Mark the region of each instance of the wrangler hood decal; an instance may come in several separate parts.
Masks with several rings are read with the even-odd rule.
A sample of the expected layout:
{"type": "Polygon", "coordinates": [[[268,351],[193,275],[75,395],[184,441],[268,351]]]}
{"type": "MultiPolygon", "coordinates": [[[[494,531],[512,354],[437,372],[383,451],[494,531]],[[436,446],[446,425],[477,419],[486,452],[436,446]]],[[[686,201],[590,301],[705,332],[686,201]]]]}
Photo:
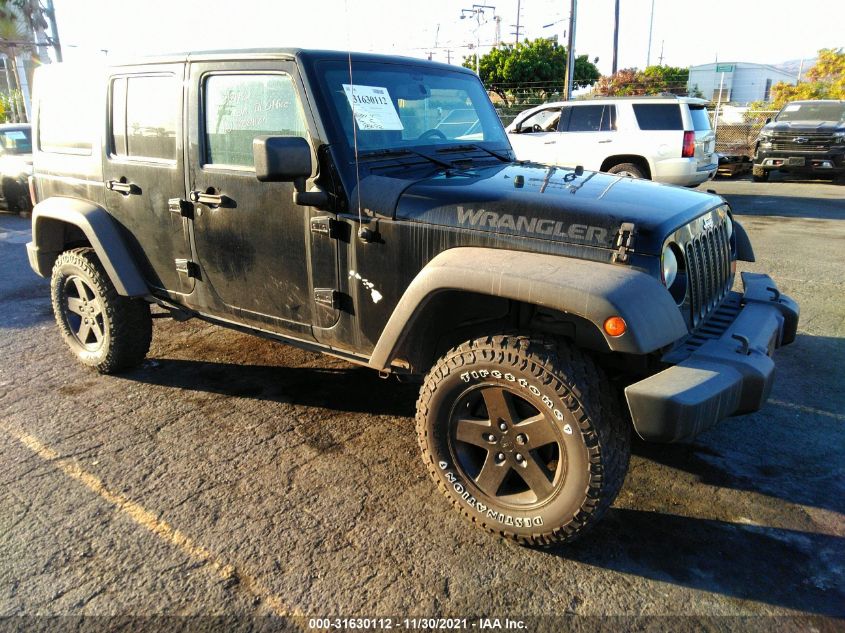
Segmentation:
{"type": "Polygon", "coordinates": [[[662,246],[662,239],[672,231],[723,202],[721,198],[692,190],[595,172],[585,172],[577,177],[572,169],[548,167],[534,164],[511,164],[441,174],[414,182],[397,199],[395,218],[468,229],[505,233],[540,239],[555,240],[603,248],[613,248],[616,235],[622,223],[631,222],[637,226],[637,251],[656,254],[662,246]]]}

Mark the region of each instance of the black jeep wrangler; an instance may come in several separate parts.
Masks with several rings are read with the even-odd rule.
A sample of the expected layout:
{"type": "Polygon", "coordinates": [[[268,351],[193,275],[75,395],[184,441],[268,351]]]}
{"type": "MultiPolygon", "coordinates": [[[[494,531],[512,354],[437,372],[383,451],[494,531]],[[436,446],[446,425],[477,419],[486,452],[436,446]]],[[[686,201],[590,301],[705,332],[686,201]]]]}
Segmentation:
{"type": "Polygon", "coordinates": [[[784,106],[779,113],[762,128],[757,139],[752,169],[753,180],[758,182],[767,181],[771,171],[778,170],[787,173],[835,178],[845,177],[845,101],[828,100],[792,101],[784,106]]]}
{"type": "Polygon", "coordinates": [[[416,420],[418,438],[429,474],[455,508],[482,529],[534,545],[571,540],[597,521],[623,484],[629,458],[630,429],[649,441],[679,441],[691,438],[723,418],[760,409],[773,385],[773,350],[795,338],[799,308],[764,274],[743,274],[744,292],[733,291],[736,260],[754,261],[749,239],[720,197],[620,176],[516,161],[498,117],[478,77],[468,70],[430,62],[373,55],[291,50],[258,50],[180,55],[111,67],[102,76],[46,65],[36,79],[33,240],[27,247],[33,270],[52,279],[52,299],[60,334],[79,360],[106,374],[129,368],[143,360],[151,342],[151,303],[182,319],[193,317],[341,358],[382,372],[422,377],[416,420]],[[476,118],[470,127],[443,124],[457,109],[476,118]]]}

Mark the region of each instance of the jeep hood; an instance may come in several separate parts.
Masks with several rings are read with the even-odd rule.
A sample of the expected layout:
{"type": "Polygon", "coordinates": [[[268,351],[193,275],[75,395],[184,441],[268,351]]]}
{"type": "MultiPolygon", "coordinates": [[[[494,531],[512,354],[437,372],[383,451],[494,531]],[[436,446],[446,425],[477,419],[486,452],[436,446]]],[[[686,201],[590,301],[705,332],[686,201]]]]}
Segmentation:
{"type": "MultiPolygon", "coordinates": [[[[667,235],[709,210],[724,203],[720,197],[683,188],[596,172],[585,172],[577,177],[571,168],[557,168],[536,164],[512,164],[442,173],[413,181],[396,193],[395,218],[472,230],[513,234],[539,239],[555,240],[612,249],[621,223],[633,223],[635,227],[635,251],[646,254],[658,254],[667,235]]],[[[371,189],[362,182],[362,190],[371,189]]]]}

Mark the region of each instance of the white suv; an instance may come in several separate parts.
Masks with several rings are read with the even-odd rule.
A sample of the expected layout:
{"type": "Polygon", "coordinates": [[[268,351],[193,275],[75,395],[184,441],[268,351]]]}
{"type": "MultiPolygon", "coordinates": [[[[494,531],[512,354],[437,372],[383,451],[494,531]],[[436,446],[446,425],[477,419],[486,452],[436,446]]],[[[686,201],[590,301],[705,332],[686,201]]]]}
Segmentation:
{"type": "Polygon", "coordinates": [[[694,186],[714,177],[719,162],[715,153],[715,135],[710,126],[705,100],[685,97],[652,97],[606,98],[545,104],[522,112],[506,129],[517,158],[551,165],[572,166],[580,165],[587,169],[638,177],[677,185],[694,186]]]}

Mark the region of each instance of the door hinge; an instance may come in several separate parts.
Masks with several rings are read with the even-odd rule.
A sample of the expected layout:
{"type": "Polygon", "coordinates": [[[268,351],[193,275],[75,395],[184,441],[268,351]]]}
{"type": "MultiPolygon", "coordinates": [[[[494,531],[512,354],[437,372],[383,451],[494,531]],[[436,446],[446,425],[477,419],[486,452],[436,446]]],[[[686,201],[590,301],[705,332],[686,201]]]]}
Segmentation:
{"type": "Polygon", "coordinates": [[[190,278],[200,278],[199,269],[198,265],[192,261],[187,259],[175,259],[175,263],[177,272],[190,278]]]}
{"type": "Polygon", "coordinates": [[[334,289],[316,288],[314,292],[315,303],[336,309],[339,309],[340,305],[340,292],[334,289]]]}
{"type": "Polygon", "coordinates": [[[315,217],[310,220],[310,229],[312,233],[315,233],[336,239],[340,236],[340,222],[331,218],[323,216],[315,217]]]}
{"type": "Polygon", "coordinates": [[[168,200],[168,207],[170,212],[186,218],[193,218],[193,206],[189,201],[179,198],[172,198],[168,200]]]}
{"type": "Polygon", "coordinates": [[[628,263],[630,252],[633,251],[635,228],[634,223],[622,223],[617,233],[615,244],[617,250],[613,253],[612,263],[628,263]]]}

